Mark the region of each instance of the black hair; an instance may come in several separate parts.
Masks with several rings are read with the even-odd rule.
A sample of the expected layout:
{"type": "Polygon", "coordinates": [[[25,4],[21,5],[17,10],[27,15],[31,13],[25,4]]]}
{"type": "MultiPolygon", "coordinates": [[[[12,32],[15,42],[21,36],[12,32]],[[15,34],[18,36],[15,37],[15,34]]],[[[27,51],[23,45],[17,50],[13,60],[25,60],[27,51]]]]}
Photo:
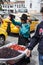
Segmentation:
{"type": "Polygon", "coordinates": [[[25,14],[21,14],[23,15],[19,18],[24,21],[26,21],[24,23],[28,22],[27,21],[27,15],[25,14]]]}

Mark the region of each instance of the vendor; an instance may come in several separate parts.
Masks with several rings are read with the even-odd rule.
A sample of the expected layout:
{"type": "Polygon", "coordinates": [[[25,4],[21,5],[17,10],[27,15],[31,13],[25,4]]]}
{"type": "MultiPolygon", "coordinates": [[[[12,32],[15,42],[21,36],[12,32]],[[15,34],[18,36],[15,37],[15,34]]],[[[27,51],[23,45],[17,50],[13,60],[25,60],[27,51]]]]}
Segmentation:
{"type": "MultiPolygon", "coordinates": [[[[28,22],[27,21],[28,18],[26,14],[22,14],[21,18],[20,16],[21,22],[17,22],[14,20],[15,16],[14,17],[11,13],[9,16],[10,16],[10,19],[14,25],[18,25],[20,28],[19,35],[18,44],[21,45],[27,46],[29,41],[28,39],[30,36],[30,23],[28,22]]],[[[30,62],[30,58],[28,58],[30,57],[26,58],[26,61],[23,57],[24,60],[23,61],[25,60],[28,64],[30,62]]],[[[22,65],[23,64],[24,65],[23,62],[21,63],[22,62],[18,63],[22,65]]]]}

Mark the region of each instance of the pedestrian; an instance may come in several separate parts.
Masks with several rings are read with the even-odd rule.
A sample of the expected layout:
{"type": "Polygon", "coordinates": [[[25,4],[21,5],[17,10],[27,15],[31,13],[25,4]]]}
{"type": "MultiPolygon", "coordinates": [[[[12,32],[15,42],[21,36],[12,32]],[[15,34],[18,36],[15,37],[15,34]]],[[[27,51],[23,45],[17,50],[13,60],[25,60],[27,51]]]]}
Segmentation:
{"type": "Polygon", "coordinates": [[[22,14],[21,18],[20,16],[21,22],[16,22],[14,19],[12,14],[10,14],[10,19],[14,25],[15,25],[20,27],[19,35],[18,44],[21,45],[26,45],[24,46],[28,45],[29,40],[28,39],[30,36],[30,26],[29,21],[27,24],[27,20],[28,18],[26,14],[22,14]]]}
{"type": "MultiPolygon", "coordinates": [[[[21,18],[20,16],[21,22],[17,22],[14,20],[15,16],[14,18],[12,14],[8,15],[10,16],[10,19],[14,25],[18,25],[20,28],[19,35],[18,44],[21,45],[27,46],[29,41],[28,39],[30,38],[30,26],[29,21],[27,24],[27,20],[28,18],[26,14],[22,14],[21,18]]],[[[30,58],[29,57],[27,58],[26,56],[26,62],[29,63],[30,63],[30,58]]],[[[23,63],[22,62],[22,64],[23,64],[23,63]]]]}
{"type": "Polygon", "coordinates": [[[39,57],[39,65],[43,65],[43,6],[40,11],[42,15],[42,19],[41,23],[39,23],[36,30],[34,35],[31,39],[30,41],[30,45],[29,45],[27,50],[26,48],[26,53],[27,57],[29,57],[31,52],[35,46],[39,43],[38,47],[39,57]]]}

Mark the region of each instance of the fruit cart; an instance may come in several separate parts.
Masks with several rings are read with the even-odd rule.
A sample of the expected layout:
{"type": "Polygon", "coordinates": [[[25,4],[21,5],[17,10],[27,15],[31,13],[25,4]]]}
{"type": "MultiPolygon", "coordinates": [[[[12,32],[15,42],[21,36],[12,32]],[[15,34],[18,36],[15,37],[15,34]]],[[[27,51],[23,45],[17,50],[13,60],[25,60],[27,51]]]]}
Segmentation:
{"type": "MultiPolygon", "coordinates": [[[[25,56],[25,52],[19,50],[17,51],[21,53],[21,54],[15,57],[9,58],[0,58],[0,63],[3,63],[1,64],[5,63],[5,65],[7,61],[14,62],[12,63],[17,63],[19,60],[25,56]]],[[[1,49],[7,47],[11,47],[12,45],[16,45],[13,43],[15,42],[11,43],[5,45],[1,47],[0,48],[1,49]]],[[[22,47],[25,47],[23,46],[19,45],[22,47]]],[[[7,63],[7,65],[8,65],[8,64],[7,63]]]]}

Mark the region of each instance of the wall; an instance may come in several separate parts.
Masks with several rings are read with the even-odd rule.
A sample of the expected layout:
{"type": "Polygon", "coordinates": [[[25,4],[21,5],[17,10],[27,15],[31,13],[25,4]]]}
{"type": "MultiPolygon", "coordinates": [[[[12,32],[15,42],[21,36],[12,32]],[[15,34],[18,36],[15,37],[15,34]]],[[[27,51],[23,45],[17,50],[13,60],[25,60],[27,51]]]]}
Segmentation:
{"type": "Polygon", "coordinates": [[[39,12],[40,10],[40,1],[38,0],[25,0],[25,5],[27,8],[29,13],[31,11],[39,12]],[[32,3],[32,7],[30,9],[30,3],[32,3]]]}

